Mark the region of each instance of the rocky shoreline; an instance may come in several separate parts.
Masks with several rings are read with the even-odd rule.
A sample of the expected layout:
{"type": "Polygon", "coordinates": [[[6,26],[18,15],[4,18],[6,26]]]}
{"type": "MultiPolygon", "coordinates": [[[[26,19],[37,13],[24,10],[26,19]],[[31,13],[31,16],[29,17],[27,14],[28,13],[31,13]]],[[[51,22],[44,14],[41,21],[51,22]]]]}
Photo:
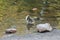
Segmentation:
{"type": "Polygon", "coordinates": [[[53,31],[44,33],[39,33],[27,34],[23,36],[12,35],[10,36],[0,38],[0,40],[60,40],[60,30],[58,29],[54,29],[53,31]]]}

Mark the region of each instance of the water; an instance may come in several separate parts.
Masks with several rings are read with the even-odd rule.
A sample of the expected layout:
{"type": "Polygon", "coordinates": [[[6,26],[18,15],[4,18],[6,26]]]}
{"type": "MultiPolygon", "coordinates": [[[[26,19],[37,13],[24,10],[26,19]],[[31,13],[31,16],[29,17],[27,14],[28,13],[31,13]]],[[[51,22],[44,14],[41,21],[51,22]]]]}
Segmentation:
{"type": "MultiPolygon", "coordinates": [[[[24,19],[20,19],[22,20],[17,20],[16,23],[15,21],[13,25],[14,25],[18,26],[17,27],[17,33],[15,34],[20,35],[24,35],[36,32],[35,28],[31,28],[31,30],[29,31],[27,30],[26,23],[24,19]],[[28,31],[28,32],[27,33],[27,31],[28,31]]],[[[9,23],[6,24],[5,22],[5,24],[0,27],[0,37],[2,37],[3,36],[5,31],[9,26],[10,25],[11,25],[13,24],[7,24],[9,23]]],[[[37,21],[36,24],[39,24],[41,22],[37,21]]],[[[47,22],[45,21],[40,21],[43,22],[47,22]]],[[[49,20],[49,22],[50,22],[50,21],[49,20]]],[[[35,26],[34,25],[34,27],[35,27],[35,26]]],[[[60,27],[60,26],[59,25],[59,27],[60,27]]]]}

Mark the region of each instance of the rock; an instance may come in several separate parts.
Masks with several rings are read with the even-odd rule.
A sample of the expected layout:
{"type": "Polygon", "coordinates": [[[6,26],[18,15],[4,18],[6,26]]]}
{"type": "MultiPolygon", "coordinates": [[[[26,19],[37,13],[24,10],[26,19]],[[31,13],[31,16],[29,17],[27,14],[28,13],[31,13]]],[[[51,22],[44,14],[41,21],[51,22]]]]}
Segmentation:
{"type": "Polygon", "coordinates": [[[52,31],[52,29],[53,29],[49,23],[44,23],[46,24],[38,24],[36,27],[39,32],[46,31],[52,31]]]}
{"type": "Polygon", "coordinates": [[[12,35],[7,37],[4,37],[0,38],[0,40],[60,40],[60,30],[56,29],[52,30],[54,31],[43,33],[37,33],[27,34],[23,36],[12,35]]]}

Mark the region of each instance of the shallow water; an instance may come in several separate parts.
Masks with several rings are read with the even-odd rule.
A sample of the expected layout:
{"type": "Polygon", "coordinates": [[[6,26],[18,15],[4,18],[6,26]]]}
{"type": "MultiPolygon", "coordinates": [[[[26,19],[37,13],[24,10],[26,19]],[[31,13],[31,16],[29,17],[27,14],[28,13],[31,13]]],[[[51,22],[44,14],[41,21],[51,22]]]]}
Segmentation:
{"type": "MultiPolygon", "coordinates": [[[[3,21],[3,25],[0,26],[0,37],[2,37],[3,36],[6,29],[10,27],[10,25],[16,25],[17,27],[16,26],[17,31],[16,34],[19,35],[24,35],[36,32],[36,29],[35,28],[31,28],[31,30],[29,31],[27,30],[26,23],[24,19],[21,19],[14,22],[13,20],[14,23],[7,24],[10,22],[4,23],[3,21]]],[[[60,25],[58,25],[57,28],[60,28],[60,25]]],[[[59,21],[59,23],[60,23],[60,22],[59,21]]],[[[34,27],[35,27],[35,26],[34,25],[34,27]]]]}

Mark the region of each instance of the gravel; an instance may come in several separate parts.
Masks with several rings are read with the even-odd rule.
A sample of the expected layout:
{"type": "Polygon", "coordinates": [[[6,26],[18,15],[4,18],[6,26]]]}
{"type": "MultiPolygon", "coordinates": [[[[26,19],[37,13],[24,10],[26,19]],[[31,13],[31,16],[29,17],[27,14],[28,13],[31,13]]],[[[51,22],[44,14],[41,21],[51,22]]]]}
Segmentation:
{"type": "Polygon", "coordinates": [[[0,38],[0,40],[60,40],[60,30],[56,29],[52,30],[54,31],[43,33],[39,33],[35,32],[37,33],[27,34],[23,36],[18,36],[13,34],[13,35],[0,38]]]}

